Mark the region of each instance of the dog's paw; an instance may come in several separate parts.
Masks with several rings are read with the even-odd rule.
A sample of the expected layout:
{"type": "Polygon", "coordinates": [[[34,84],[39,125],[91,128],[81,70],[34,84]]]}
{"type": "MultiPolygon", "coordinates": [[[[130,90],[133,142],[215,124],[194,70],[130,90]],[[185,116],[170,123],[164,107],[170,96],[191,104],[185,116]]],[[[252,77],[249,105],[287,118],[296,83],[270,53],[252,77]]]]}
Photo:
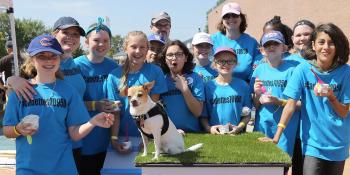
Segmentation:
{"type": "Polygon", "coordinates": [[[152,161],[156,161],[160,158],[157,156],[156,156],[152,158],[152,161]]]}
{"type": "Polygon", "coordinates": [[[144,152],[141,156],[143,157],[147,156],[147,153],[144,152]]]}

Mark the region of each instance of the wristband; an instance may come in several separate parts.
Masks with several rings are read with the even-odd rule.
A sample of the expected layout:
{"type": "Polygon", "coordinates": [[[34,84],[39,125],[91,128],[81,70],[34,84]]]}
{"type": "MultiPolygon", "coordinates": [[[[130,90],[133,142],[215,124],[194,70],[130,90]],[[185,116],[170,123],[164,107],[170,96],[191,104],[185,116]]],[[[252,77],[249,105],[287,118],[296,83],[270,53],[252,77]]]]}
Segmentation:
{"type": "Polygon", "coordinates": [[[94,111],[96,110],[95,105],[95,101],[92,101],[91,104],[91,110],[94,111]]]}
{"type": "Polygon", "coordinates": [[[13,130],[15,134],[15,135],[20,136],[21,134],[17,131],[16,126],[13,126],[13,130]]]}
{"type": "Polygon", "coordinates": [[[281,99],[282,102],[281,106],[285,106],[287,104],[287,100],[283,99],[281,99]]]}
{"type": "Polygon", "coordinates": [[[277,126],[283,129],[285,129],[287,127],[283,124],[281,123],[280,122],[277,126]]]}
{"type": "Polygon", "coordinates": [[[118,140],[118,137],[116,136],[111,136],[111,140],[118,140]]]}
{"type": "Polygon", "coordinates": [[[238,126],[239,127],[245,127],[246,124],[244,122],[240,122],[238,126]]]}

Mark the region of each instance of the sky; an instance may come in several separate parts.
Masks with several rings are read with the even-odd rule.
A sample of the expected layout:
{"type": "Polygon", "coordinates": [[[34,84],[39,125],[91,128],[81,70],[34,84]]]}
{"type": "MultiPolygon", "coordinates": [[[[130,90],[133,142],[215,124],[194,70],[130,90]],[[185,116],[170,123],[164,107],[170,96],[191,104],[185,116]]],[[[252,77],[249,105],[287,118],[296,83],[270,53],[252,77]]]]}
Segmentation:
{"type": "Polygon", "coordinates": [[[197,33],[199,27],[203,31],[206,24],[206,12],[216,5],[216,0],[133,0],[135,1],[129,0],[13,0],[14,8],[14,14],[16,18],[23,18],[43,21],[46,26],[52,27],[56,20],[63,16],[70,16],[75,18],[85,30],[92,23],[97,22],[97,18],[108,16],[110,20],[111,29],[113,35],[120,35],[125,36],[129,31],[140,30],[148,34],[150,33],[150,22],[153,15],[162,11],[166,11],[171,16],[172,24],[170,38],[173,39],[187,40],[197,33]]]}

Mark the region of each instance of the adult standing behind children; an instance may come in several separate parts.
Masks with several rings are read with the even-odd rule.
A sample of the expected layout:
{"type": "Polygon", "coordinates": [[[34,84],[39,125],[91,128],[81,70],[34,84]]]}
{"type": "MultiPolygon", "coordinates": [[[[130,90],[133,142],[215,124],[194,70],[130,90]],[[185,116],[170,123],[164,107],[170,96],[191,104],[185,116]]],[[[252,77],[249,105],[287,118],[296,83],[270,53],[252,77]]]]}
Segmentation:
{"type": "Polygon", "coordinates": [[[278,125],[277,131],[273,139],[274,143],[278,143],[284,130],[296,108],[297,100],[301,99],[302,103],[301,108],[301,131],[302,149],[304,157],[303,172],[304,175],[324,175],[328,174],[337,175],[342,175],[344,169],[345,161],[349,156],[350,134],[350,119],[349,115],[350,91],[350,68],[347,64],[349,57],[349,42],[345,34],[335,25],[331,23],[318,25],[311,37],[312,45],[306,50],[305,57],[311,62],[302,64],[295,68],[286,88],[283,93],[289,97],[288,101],[282,113],[281,119],[278,125]]]}
{"type": "Polygon", "coordinates": [[[161,36],[162,37],[164,37],[165,41],[169,41],[171,39],[169,39],[171,27],[171,18],[167,12],[162,11],[162,12],[156,14],[152,17],[151,22],[151,26],[150,24],[151,31],[153,34],[157,34],[161,36]]]}
{"type": "Polygon", "coordinates": [[[29,101],[22,101],[14,92],[10,93],[3,123],[4,125],[4,135],[10,138],[16,138],[16,174],[20,175],[37,174],[54,174],[58,175],[63,174],[78,174],[74,163],[71,144],[71,140],[78,140],[84,137],[96,126],[108,128],[112,125],[114,118],[112,114],[100,113],[89,119],[87,111],[81,98],[76,90],[65,81],[62,80],[63,74],[59,71],[60,55],[64,52],[56,39],[50,35],[42,35],[33,39],[29,45],[28,50],[29,57],[26,62],[27,66],[25,72],[29,77],[34,89],[38,93],[29,101]],[[26,122],[26,119],[33,116],[37,117],[37,121],[33,120],[26,122]]]}
{"type": "MultiPolygon", "coordinates": [[[[0,73],[4,72],[5,76],[3,80],[5,81],[2,83],[6,83],[7,78],[15,74],[14,53],[13,55],[13,45],[11,40],[7,41],[6,40],[5,46],[5,50],[6,48],[7,55],[1,58],[0,61],[0,73]]],[[[20,56],[18,57],[19,63],[18,67],[19,65],[20,67],[23,62],[23,60],[20,56]]]]}
{"type": "Polygon", "coordinates": [[[234,70],[235,77],[237,77],[249,82],[250,78],[253,68],[253,64],[256,57],[261,54],[258,49],[258,42],[252,37],[248,34],[244,33],[247,27],[247,22],[246,15],[241,12],[241,8],[239,4],[234,2],[231,2],[224,5],[222,9],[220,22],[217,27],[219,31],[211,36],[213,43],[213,48],[214,54],[218,47],[229,47],[233,49],[237,55],[238,61],[237,67],[234,70]]]}

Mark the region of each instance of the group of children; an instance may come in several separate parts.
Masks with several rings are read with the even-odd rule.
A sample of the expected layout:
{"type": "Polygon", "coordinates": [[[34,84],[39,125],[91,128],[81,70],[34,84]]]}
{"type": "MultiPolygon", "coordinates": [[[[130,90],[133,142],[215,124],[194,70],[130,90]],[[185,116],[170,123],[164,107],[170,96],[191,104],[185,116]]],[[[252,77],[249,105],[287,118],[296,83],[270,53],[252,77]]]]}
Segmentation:
{"type": "Polygon", "coordinates": [[[254,129],[267,135],[260,141],[271,141],[291,156],[299,136],[301,141],[304,164],[303,174],[342,174],[345,161],[349,155],[350,133],[350,120],[348,116],[350,91],[347,87],[350,70],[348,65],[349,45],[347,38],[339,28],[331,23],[319,25],[315,28],[311,22],[305,20],[299,21],[293,29],[293,42],[295,46],[295,53],[289,54],[286,35],[273,26],[265,30],[259,45],[255,39],[244,32],[247,26],[246,15],[242,13],[238,3],[228,3],[223,6],[221,20],[218,26],[219,32],[215,34],[198,33],[194,35],[192,42],[192,50],[179,40],[170,40],[156,34],[147,35],[140,31],[129,32],[125,38],[123,48],[127,58],[121,66],[105,56],[111,47],[111,30],[100,20],[84,31],[76,20],[70,17],[63,17],[56,21],[52,35],[42,35],[33,39],[27,50],[29,55],[23,67],[23,78],[14,76],[8,79],[8,83],[14,92],[10,93],[4,118],[4,135],[11,138],[16,138],[17,161],[16,174],[99,174],[103,164],[109,143],[118,153],[127,154],[132,150],[124,148],[119,136],[139,136],[139,132],[129,112],[128,99],[119,94],[130,87],[155,81],[150,94],[153,101],[162,101],[169,116],[177,128],[185,132],[207,132],[213,134],[236,134],[244,132],[249,121],[251,108],[256,107],[256,118],[254,129]],[[73,59],[72,53],[80,46],[80,36],[84,36],[88,54],[73,59]],[[39,128],[33,128],[32,124],[23,122],[23,118],[29,115],[39,115],[39,128]],[[228,131],[221,132],[221,128],[228,126],[228,131]],[[29,135],[33,142],[27,141],[29,135]]]}

